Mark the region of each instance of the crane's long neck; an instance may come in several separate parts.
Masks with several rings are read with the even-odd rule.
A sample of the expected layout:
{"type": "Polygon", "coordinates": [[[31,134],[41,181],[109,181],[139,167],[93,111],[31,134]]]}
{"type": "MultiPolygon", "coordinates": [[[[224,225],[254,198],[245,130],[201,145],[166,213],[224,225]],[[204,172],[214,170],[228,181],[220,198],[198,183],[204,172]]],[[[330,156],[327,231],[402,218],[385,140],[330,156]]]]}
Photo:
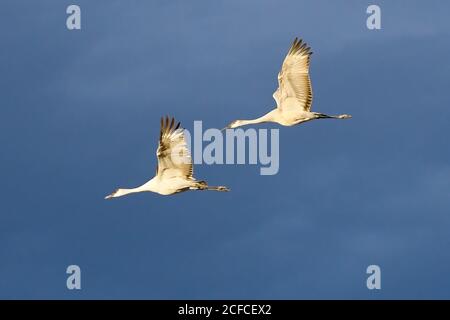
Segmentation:
{"type": "Polygon", "coordinates": [[[150,191],[148,190],[142,186],[138,186],[140,187],[132,188],[119,188],[114,196],[114,197],[118,197],[123,196],[134,193],[144,192],[145,191],[150,191]]]}
{"type": "Polygon", "coordinates": [[[110,195],[105,198],[108,198],[106,199],[119,197],[134,193],[144,192],[147,191],[151,191],[156,192],[156,188],[154,178],[146,183],[138,187],[134,188],[120,188],[115,191],[110,195]]]}
{"type": "Polygon", "coordinates": [[[277,111],[276,109],[269,112],[261,117],[255,119],[247,120],[238,120],[238,126],[242,126],[246,125],[263,123],[266,122],[270,122],[274,121],[274,116],[277,111]]]}

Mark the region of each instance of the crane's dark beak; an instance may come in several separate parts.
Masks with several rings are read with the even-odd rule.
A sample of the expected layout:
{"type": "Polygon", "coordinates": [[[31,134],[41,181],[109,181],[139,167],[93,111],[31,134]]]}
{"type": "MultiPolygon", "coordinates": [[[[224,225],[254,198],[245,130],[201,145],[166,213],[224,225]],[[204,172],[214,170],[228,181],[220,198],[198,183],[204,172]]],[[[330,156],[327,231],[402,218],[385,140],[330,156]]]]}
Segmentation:
{"type": "Polygon", "coordinates": [[[232,129],[232,127],[231,126],[237,121],[232,121],[232,122],[227,125],[227,126],[222,129],[221,130],[221,131],[225,131],[227,129],[232,129]]]}
{"type": "Polygon", "coordinates": [[[120,189],[116,189],[116,190],[111,193],[112,194],[107,195],[104,199],[110,199],[114,198],[114,196],[118,191],[120,189]]]}

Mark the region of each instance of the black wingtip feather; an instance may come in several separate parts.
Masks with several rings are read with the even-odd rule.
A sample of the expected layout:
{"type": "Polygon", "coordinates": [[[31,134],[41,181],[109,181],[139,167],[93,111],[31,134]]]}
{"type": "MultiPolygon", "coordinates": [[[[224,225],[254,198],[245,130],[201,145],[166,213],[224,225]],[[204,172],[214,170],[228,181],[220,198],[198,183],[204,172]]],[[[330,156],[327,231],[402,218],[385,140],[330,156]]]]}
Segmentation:
{"type": "Polygon", "coordinates": [[[160,139],[161,139],[163,135],[168,134],[180,128],[181,126],[181,122],[177,122],[175,118],[176,117],[171,117],[166,115],[166,116],[161,117],[160,124],[160,139]]]}
{"type": "Polygon", "coordinates": [[[297,37],[296,36],[292,44],[288,53],[288,54],[305,53],[309,55],[310,55],[314,52],[310,51],[311,47],[308,46],[306,42],[302,41],[304,40],[297,37]]]}

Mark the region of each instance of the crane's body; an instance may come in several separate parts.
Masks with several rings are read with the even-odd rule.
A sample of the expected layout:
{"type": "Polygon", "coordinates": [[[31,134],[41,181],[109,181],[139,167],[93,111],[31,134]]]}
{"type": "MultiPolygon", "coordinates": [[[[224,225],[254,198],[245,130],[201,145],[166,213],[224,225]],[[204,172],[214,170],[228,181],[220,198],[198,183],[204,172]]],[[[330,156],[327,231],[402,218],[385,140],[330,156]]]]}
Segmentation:
{"type": "Polygon", "coordinates": [[[158,165],[156,175],[150,180],[144,184],[138,187],[129,189],[124,188],[120,188],[104,198],[107,199],[115,198],[134,193],[145,192],[152,192],[164,195],[170,195],[190,190],[202,190],[229,191],[228,187],[220,186],[208,186],[206,182],[196,180],[193,176],[193,166],[189,151],[184,136],[184,129],[180,128],[180,122],[175,127],[175,120],[173,117],[171,121],[166,117],[165,121],[161,118],[161,127],[159,143],[157,151],[158,165]]]}
{"type": "Polygon", "coordinates": [[[317,119],[346,119],[352,117],[346,114],[336,115],[328,115],[311,111],[312,100],[313,96],[311,83],[309,75],[309,68],[311,52],[309,47],[304,43],[296,38],[293,43],[284,61],[281,69],[278,75],[278,80],[279,86],[273,95],[277,104],[276,108],[261,117],[251,120],[236,120],[230,123],[226,128],[235,128],[246,125],[268,122],[274,122],[284,126],[291,126],[317,119]]]}

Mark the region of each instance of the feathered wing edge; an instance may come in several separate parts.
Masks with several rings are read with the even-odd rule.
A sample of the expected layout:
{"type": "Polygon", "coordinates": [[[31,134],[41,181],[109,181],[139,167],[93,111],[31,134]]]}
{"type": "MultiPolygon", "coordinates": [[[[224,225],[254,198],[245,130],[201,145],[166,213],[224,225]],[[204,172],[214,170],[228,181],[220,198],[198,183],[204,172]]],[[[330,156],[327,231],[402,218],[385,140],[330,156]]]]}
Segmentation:
{"type": "Polygon", "coordinates": [[[158,164],[156,174],[161,170],[160,166],[168,162],[174,166],[170,169],[176,169],[177,166],[181,170],[182,170],[181,166],[189,166],[185,177],[192,178],[193,174],[193,167],[189,151],[186,145],[184,134],[184,130],[181,126],[181,122],[176,122],[174,117],[170,118],[167,116],[161,118],[159,143],[157,151],[158,164]],[[173,157],[176,152],[183,152],[178,158],[182,157],[184,161],[173,161],[173,157]],[[173,147],[180,148],[175,150],[171,150],[173,147]],[[167,161],[164,157],[170,157],[167,161]],[[179,144],[174,146],[174,142],[179,144]],[[170,154],[165,154],[166,152],[170,152],[170,154]],[[176,139],[181,139],[182,141],[178,140],[176,139]]]}
{"type": "MultiPolygon", "coordinates": [[[[183,133],[184,129],[180,127],[180,121],[175,125],[176,122],[174,117],[170,118],[167,116],[161,118],[159,145],[157,153],[159,159],[163,154],[166,151],[171,147],[170,143],[172,140],[177,131],[179,131],[179,134],[183,135],[183,140],[184,140],[182,148],[188,154],[184,154],[190,158],[190,154],[187,147],[185,147],[186,142],[183,133]],[[169,143],[169,145],[166,144],[169,143]]],[[[196,182],[191,189],[200,190],[226,191],[230,191],[229,187],[223,186],[209,186],[206,181],[200,180],[201,181],[196,180],[193,176],[193,165],[191,160],[190,163],[184,165],[190,165],[189,172],[187,178],[196,182]]],[[[158,164],[160,161],[158,159],[158,164]]],[[[158,167],[157,172],[158,174],[158,167]]]]}
{"type": "Polygon", "coordinates": [[[296,37],[292,43],[284,60],[280,71],[278,74],[278,83],[279,85],[273,96],[277,104],[278,108],[282,109],[282,104],[285,97],[295,97],[306,111],[310,111],[312,103],[312,91],[311,82],[309,76],[310,57],[312,54],[311,48],[301,39],[300,40],[296,37]]]}

